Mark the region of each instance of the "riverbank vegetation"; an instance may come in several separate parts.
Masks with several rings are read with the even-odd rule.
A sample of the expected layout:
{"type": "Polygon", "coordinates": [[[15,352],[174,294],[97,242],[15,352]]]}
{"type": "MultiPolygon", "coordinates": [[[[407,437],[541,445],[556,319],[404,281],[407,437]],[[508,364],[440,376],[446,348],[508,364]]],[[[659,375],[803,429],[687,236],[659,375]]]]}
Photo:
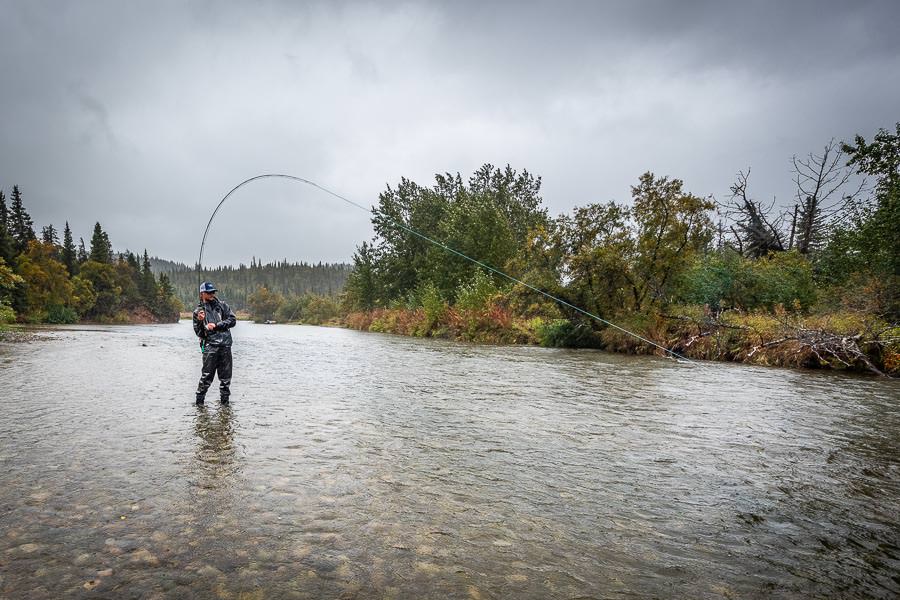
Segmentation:
{"type": "Polygon", "coordinates": [[[8,207],[4,193],[0,189],[0,325],[16,322],[65,324],[82,320],[115,323],[177,322],[181,305],[167,276],[162,274],[157,278],[151,270],[147,250],[139,260],[133,252],[114,253],[107,234],[97,222],[87,250],[82,237],[77,248],[67,222],[64,229],[62,242],[54,225],[46,225],[39,239],[35,232],[33,222],[24,205],[19,187],[14,185],[8,207]]]}
{"type": "Polygon", "coordinates": [[[406,179],[381,194],[373,221],[375,239],[358,246],[342,303],[345,324],[355,329],[476,341],[601,348],[615,352],[662,353],[660,349],[573,308],[579,308],[684,356],[702,359],[733,360],[774,365],[855,369],[894,374],[900,372],[900,255],[900,123],[895,132],[881,130],[870,142],[859,136],[851,143],[828,142],[821,152],[793,158],[795,201],[780,209],[759,200],[751,190],[750,169],[739,173],[728,197],[720,200],[692,195],[681,180],[645,172],[633,187],[631,203],[608,202],[585,205],[552,219],[540,199],[540,179],[527,172],[483,166],[465,182],[460,175],[440,174],[429,188],[406,179]],[[423,235],[520,280],[519,284],[426,240],[423,235]],[[561,299],[564,304],[553,301],[535,288],[561,299]]]}
{"type": "MultiPolygon", "coordinates": [[[[221,269],[214,273],[235,309],[247,308],[254,320],[342,325],[362,330],[493,343],[524,343],[563,347],[594,347],[616,352],[665,354],[659,346],[690,358],[740,361],[772,365],[863,370],[881,374],[900,374],[900,122],[894,131],[880,130],[870,142],[859,135],[850,143],[827,142],[821,152],[793,158],[794,201],[782,206],[762,202],[752,188],[750,169],[738,173],[727,197],[720,199],[693,195],[679,179],[647,172],[632,186],[630,202],[591,203],[552,218],[542,203],[540,178],[528,172],[485,165],[465,181],[460,174],[439,174],[429,187],[404,178],[380,194],[372,221],[375,237],[357,247],[350,274],[346,265],[262,264],[221,269]]],[[[185,306],[169,276],[178,278],[182,296],[193,299],[194,273],[187,266],[156,275],[146,249],[141,260],[129,251],[114,255],[108,236],[97,222],[88,251],[82,239],[76,248],[67,223],[61,243],[53,225],[44,227],[38,239],[17,187],[13,188],[9,210],[0,190],[0,321],[67,323],[81,319],[110,322],[173,321],[185,306]]]]}
{"type": "Polygon", "coordinates": [[[342,312],[339,297],[335,294],[318,294],[310,293],[285,295],[262,286],[249,296],[247,303],[251,318],[257,322],[273,321],[278,322],[290,322],[314,325],[337,325],[341,323],[340,319],[342,312]]]}

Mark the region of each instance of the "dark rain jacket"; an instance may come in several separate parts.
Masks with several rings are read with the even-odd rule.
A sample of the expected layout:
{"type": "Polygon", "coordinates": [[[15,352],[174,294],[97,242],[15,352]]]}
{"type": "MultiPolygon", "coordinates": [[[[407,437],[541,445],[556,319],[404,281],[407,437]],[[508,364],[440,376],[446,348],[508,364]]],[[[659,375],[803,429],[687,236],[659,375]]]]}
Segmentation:
{"type": "Polygon", "coordinates": [[[228,305],[224,302],[214,297],[211,301],[199,303],[193,314],[193,327],[196,335],[205,341],[206,345],[228,347],[232,346],[232,337],[229,330],[236,325],[236,317],[228,305]],[[198,319],[198,313],[202,308],[205,312],[205,321],[198,319]],[[214,330],[208,331],[205,325],[209,323],[214,323],[216,326],[214,330]]]}

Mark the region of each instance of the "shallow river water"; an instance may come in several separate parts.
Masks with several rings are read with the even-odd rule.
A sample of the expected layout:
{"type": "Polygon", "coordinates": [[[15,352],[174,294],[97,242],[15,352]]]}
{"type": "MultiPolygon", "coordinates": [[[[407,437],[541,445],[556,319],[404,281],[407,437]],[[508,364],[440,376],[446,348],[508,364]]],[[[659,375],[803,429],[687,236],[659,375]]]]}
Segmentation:
{"type": "Polygon", "coordinates": [[[240,323],[235,330],[233,405],[220,408],[213,384],[204,409],[192,404],[201,358],[188,321],[168,326],[76,327],[39,332],[37,342],[0,344],[0,598],[721,598],[896,597],[900,590],[900,381],[724,364],[684,365],[661,359],[523,347],[485,347],[323,328],[240,323]]]}

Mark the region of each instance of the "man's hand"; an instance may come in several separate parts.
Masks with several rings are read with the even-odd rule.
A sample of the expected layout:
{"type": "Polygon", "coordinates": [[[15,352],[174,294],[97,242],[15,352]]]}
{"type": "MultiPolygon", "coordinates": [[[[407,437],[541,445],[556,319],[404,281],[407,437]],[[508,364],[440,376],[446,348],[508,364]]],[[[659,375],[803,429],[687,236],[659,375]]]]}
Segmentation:
{"type": "Polygon", "coordinates": [[[209,323],[205,326],[208,331],[212,331],[216,328],[216,324],[214,323],[209,323]]]}
{"type": "Polygon", "coordinates": [[[199,310],[197,313],[197,319],[201,321],[204,321],[205,319],[205,311],[203,310],[199,310]]]}

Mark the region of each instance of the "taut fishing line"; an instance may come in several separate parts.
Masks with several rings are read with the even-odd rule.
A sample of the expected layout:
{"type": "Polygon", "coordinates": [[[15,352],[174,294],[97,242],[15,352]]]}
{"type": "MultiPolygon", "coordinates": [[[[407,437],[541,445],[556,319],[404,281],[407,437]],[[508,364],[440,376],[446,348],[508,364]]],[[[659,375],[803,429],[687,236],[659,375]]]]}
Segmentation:
{"type": "Polygon", "coordinates": [[[525,282],[485,263],[469,256],[413,228],[374,208],[367,208],[310,180],[286,174],[261,174],[245,180],[234,187],[221,199],[212,214],[207,224],[201,243],[199,256],[197,264],[198,284],[198,290],[202,279],[202,261],[205,244],[212,222],[226,200],[236,191],[247,184],[261,179],[272,178],[286,179],[302,183],[320,190],[367,213],[380,215],[401,229],[449,252],[537,293],[593,319],[664,351],[671,356],[691,364],[697,364],[688,358],[605,319],[525,282]]]}

